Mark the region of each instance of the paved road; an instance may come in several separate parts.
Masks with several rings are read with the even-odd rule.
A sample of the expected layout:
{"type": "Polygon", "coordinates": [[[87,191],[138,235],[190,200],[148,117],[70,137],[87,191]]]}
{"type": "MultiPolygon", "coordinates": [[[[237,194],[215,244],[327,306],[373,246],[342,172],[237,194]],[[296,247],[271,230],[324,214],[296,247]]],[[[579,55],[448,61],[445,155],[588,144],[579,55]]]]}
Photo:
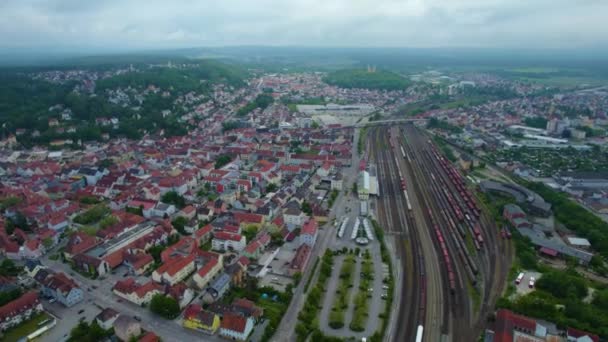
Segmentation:
{"type": "Polygon", "coordinates": [[[324,225],[320,231],[317,241],[311,253],[310,260],[302,276],[303,281],[294,289],[294,295],[292,300],[276,331],[273,341],[291,341],[295,340],[295,326],[297,323],[297,316],[303,305],[305,299],[304,288],[306,282],[310,274],[316,258],[324,253],[328,246],[332,246],[336,238],[336,233],[331,223],[336,217],[341,218],[348,213],[346,208],[353,204],[348,204],[348,197],[353,201],[353,197],[350,191],[352,184],[356,179],[359,162],[359,157],[357,154],[357,142],[359,138],[359,131],[355,130],[351,153],[352,153],[351,166],[343,169],[343,189],[339,194],[330,213],[328,223],[324,225]]]}

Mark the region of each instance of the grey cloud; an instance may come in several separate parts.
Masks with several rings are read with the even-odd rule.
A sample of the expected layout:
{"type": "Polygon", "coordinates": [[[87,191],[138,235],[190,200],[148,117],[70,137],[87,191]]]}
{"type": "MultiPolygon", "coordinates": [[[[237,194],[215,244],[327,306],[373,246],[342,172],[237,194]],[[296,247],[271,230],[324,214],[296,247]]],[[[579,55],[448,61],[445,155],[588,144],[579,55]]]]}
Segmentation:
{"type": "Polygon", "coordinates": [[[0,47],[36,47],[42,45],[131,48],[147,48],[236,45],[255,45],[364,46],[423,47],[586,47],[608,46],[608,25],[603,17],[608,11],[608,1],[600,0],[326,0],[202,0],[198,1],[176,0],[105,0],[101,1],[75,0],[4,0],[0,2],[0,47]]]}

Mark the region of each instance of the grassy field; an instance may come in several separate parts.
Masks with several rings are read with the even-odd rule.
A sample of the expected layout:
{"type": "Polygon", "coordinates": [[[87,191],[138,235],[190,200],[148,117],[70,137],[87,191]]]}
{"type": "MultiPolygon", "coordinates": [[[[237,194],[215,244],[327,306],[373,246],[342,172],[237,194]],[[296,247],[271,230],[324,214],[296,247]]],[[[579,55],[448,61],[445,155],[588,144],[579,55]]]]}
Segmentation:
{"type": "Polygon", "coordinates": [[[45,312],[42,313],[23,323],[7,331],[6,332],[1,341],[8,342],[16,342],[30,334],[39,329],[38,323],[39,323],[47,319],[53,318],[45,312]]]}

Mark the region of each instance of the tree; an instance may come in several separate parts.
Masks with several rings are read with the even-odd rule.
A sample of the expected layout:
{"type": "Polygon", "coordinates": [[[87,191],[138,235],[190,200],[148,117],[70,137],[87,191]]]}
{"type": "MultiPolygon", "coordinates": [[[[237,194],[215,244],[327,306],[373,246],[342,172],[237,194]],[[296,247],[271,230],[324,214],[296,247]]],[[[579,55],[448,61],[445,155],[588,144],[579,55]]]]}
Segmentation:
{"type": "Polygon", "coordinates": [[[20,287],[13,289],[13,290],[0,292],[0,306],[2,306],[18,298],[22,295],[22,291],[20,287]]]}
{"type": "Polygon", "coordinates": [[[109,215],[100,220],[99,224],[100,228],[104,229],[105,228],[113,225],[119,222],[118,218],[112,215],[109,215]]]}
{"type": "Polygon", "coordinates": [[[245,237],[247,242],[249,242],[253,240],[253,239],[256,235],[258,231],[257,227],[254,225],[250,225],[245,228],[242,233],[245,237]]]}
{"type": "Polygon", "coordinates": [[[543,117],[537,116],[533,117],[525,117],[524,122],[527,126],[535,128],[544,129],[547,127],[547,119],[543,117]]]}
{"type": "Polygon", "coordinates": [[[133,214],[144,217],[143,216],[143,205],[140,205],[140,206],[136,208],[132,207],[126,207],[125,211],[130,213],[133,214]]]}
{"type": "Polygon", "coordinates": [[[310,205],[307,201],[304,201],[301,206],[301,210],[305,213],[310,216],[312,213],[312,209],[310,205]]]}
{"type": "Polygon", "coordinates": [[[179,304],[174,298],[160,294],[156,294],[152,299],[150,306],[150,310],[155,313],[167,319],[174,319],[179,315],[180,311],[179,304]]]}
{"type": "Polygon", "coordinates": [[[111,167],[115,163],[110,159],[104,159],[99,162],[99,166],[106,169],[111,167]]]}
{"type": "Polygon", "coordinates": [[[49,237],[48,237],[42,240],[42,242],[43,246],[47,249],[49,249],[53,244],[53,239],[49,237]]]}
{"type": "Polygon", "coordinates": [[[20,203],[21,203],[22,199],[18,197],[12,196],[10,196],[5,198],[0,201],[0,211],[3,211],[8,208],[15,206],[20,203]]]}
{"type": "Polygon", "coordinates": [[[215,161],[215,166],[214,164],[215,169],[219,169],[227,164],[231,162],[232,158],[228,155],[223,154],[223,155],[218,156],[215,161]]]}
{"type": "Polygon", "coordinates": [[[178,194],[178,193],[174,191],[170,191],[166,193],[161,197],[161,202],[168,204],[172,204],[181,209],[185,206],[185,201],[184,197],[178,194]]]}
{"type": "Polygon", "coordinates": [[[302,273],[300,272],[296,272],[293,276],[293,278],[292,276],[295,286],[297,286],[298,285],[302,277],[302,273]]]}
{"type": "Polygon", "coordinates": [[[12,260],[8,259],[4,259],[0,265],[0,276],[16,276],[21,272],[22,268],[16,266],[12,260]]]}
{"type": "Polygon", "coordinates": [[[30,231],[30,228],[26,218],[25,217],[21,212],[16,212],[16,214],[12,217],[6,220],[6,230],[7,234],[12,234],[15,228],[19,228],[22,230],[26,231],[30,231]]]}
{"type": "Polygon", "coordinates": [[[70,342],[94,342],[103,340],[111,334],[99,326],[94,319],[90,325],[85,321],[83,320],[78,323],[78,325],[71,330],[69,339],[67,340],[70,342]]]}
{"type": "Polygon", "coordinates": [[[348,70],[340,70],[329,73],[326,77],[322,78],[324,82],[344,88],[358,88],[375,89],[398,90],[404,89],[410,85],[411,81],[397,74],[387,71],[380,70],[373,72],[369,72],[363,69],[350,69],[348,70]]]}
{"type": "Polygon", "coordinates": [[[269,193],[273,193],[277,191],[278,187],[275,183],[269,183],[266,188],[266,192],[269,193]]]}
{"type": "Polygon", "coordinates": [[[185,226],[188,222],[186,218],[182,216],[180,216],[176,218],[172,221],[173,228],[174,227],[180,234],[185,235],[189,235],[185,230],[185,226]]]}
{"type": "Polygon", "coordinates": [[[100,204],[96,205],[90,209],[74,218],[74,222],[83,225],[91,224],[97,222],[110,213],[112,211],[107,206],[100,204]]]}

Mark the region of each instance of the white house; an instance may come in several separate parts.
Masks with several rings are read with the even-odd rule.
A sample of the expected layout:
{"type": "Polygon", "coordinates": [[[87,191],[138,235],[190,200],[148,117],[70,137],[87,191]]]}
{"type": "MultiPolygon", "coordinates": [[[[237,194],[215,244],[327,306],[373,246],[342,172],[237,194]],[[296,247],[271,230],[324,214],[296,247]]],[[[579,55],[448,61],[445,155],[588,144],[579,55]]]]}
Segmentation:
{"type": "Polygon", "coordinates": [[[284,211],[283,216],[284,222],[289,226],[294,226],[301,227],[303,223],[305,216],[298,206],[293,204],[296,204],[294,202],[290,203],[289,207],[284,211]]]}
{"type": "Polygon", "coordinates": [[[230,233],[226,232],[216,232],[212,241],[212,249],[219,251],[227,251],[229,250],[240,251],[244,249],[246,245],[246,238],[239,234],[230,233]]]}
{"type": "Polygon", "coordinates": [[[254,320],[250,317],[246,318],[240,315],[233,313],[225,313],[220,325],[220,329],[219,333],[222,337],[233,340],[240,341],[246,341],[248,337],[254,327],[254,320]]]}

